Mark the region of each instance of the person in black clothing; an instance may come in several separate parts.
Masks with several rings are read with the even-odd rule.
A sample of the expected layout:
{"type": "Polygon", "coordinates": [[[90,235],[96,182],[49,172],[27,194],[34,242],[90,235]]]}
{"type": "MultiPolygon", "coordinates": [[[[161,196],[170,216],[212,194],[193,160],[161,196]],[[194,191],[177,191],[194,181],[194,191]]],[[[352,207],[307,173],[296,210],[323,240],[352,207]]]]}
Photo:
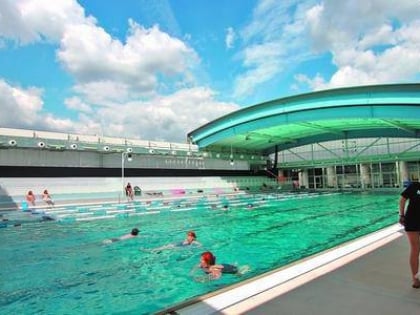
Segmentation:
{"type": "Polygon", "coordinates": [[[410,251],[409,262],[412,275],[412,288],[420,288],[419,258],[420,250],[420,182],[413,182],[402,192],[399,205],[399,212],[400,216],[399,223],[404,226],[410,246],[410,251]],[[407,200],[409,205],[406,207],[407,200]]]}

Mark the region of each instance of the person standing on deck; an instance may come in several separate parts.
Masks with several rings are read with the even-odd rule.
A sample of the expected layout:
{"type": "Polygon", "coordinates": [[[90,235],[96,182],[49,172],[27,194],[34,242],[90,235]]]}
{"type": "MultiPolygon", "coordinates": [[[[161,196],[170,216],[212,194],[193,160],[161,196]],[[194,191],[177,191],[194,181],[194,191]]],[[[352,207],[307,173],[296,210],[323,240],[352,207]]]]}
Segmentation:
{"type": "Polygon", "coordinates": [[[413,182],[402,192],[399,205],[399,215],[400,213],[399,223],[403,225],[409,242],[410,248],[409,263],[412,276],[412,288],[420,288],[419,258],[420,250],[420,182],[413,182]],[[409,201],[407,208],[406,206],[407,200],[409,201]]]}
{"type": "Polygon", "coordinates": [[[125,188],[126,195],[128,200],[131,201],[134,199],[134,192],[132,187],[130,183],[127,183],[127,186],[125,188]]]}

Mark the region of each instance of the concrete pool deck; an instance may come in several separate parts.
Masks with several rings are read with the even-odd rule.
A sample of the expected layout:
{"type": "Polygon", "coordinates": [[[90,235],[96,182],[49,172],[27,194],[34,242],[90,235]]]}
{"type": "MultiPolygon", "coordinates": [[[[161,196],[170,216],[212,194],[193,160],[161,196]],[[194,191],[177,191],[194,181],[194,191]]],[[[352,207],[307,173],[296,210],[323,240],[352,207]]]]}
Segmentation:
{"type": "Polygon", "coordinates": [[[307,259],[241,283],[228,290],[224,290],[194,300],[169,311],[174,311],[178,314],[186,315],[193,314],[247,314],[260,315],[289,314],[298,315],[317,314],[330,315],[387,314],[391,315],[404,313],[409,314],[420,314],[420,290],[412,289],[408,263],[408,244],[400,225],[392,226],[307,259]]]}

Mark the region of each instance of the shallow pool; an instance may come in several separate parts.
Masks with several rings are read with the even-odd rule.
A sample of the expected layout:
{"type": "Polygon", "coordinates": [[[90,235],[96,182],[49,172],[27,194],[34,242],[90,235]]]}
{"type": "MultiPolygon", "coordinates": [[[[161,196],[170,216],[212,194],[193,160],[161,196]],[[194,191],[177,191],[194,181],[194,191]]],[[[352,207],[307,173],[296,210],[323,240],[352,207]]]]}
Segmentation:
{"type": "Polygon", "coordinates": [[[0,228],[0,287],[0,305],[2,314],[149,314],[196,296],[204,294],[295,261],[395,223],[397,211],[398,194],[338,193],[334,194],[305,194],[250,197],[255,206],[252,210],[242,206],[236,206],[232,199],[228,211],[218,209],[212,210],[203,204],[190,211],[163,211],[159,213],[119,219],[69,223],[47,222],[29,222],[16,227],[0,228]],[[211,250],[217,257],[217,262],[251,266],[251,271],[241,277],[225,275],[219,280],[205,283],[196,282],[190,274],[191,268],[199,262],[200,252],[211,250]],[[187,230],[194,230],[203,246],[199,248],[180,248],[158,251],[149,251],[154,248],[184,240],[187,230]],[[130,231],[134,227],[140,227],[140,237],[107,245],[101,244],[104,239],[117,237],[130,231]]]}

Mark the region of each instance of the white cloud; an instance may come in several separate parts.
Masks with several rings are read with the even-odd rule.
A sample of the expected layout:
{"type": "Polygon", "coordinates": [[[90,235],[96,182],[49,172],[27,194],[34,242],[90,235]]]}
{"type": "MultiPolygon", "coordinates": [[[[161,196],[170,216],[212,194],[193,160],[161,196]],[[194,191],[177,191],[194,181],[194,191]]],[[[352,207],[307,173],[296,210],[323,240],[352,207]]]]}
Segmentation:
{"type": "Polygon", "coordinates": [[[166,33],[160,31],[158,26],[146,29],[131,21],[129,35],[125,44],[118,40],[113,38],[102,28],[91,25],[77,25],[68,27],[62,38],[58,57],[68,71],[82,84],[94,82],[113,81],[125,85],[138,93],[149,93],[158,87],[158,76],[163,75],[168,77],[188,73],[198,59],[194,51],[178,39],[171,37],[166,33]]]}
{"type": "Polygon", "coordinates": [[[12,86],[3,80],[0,80],[0,102],[2,115],[0,115],[0,125],[7,125],[17,121],[23,126],[30,126],[35,123],[39,114],[43,107],[42,94],[42,90],[32,87],[25,89],[12,86]]]}
{"type": "Polygon", "coordinates": [[[77,119],[62,119],[44,111],[40,91],[35,89],[19,89],[8,85],[8,93],[4,92],[2,97],[7,99],[16,90],[33,98],[29,101],[16,100],[7,103],[11,110],[15,110],[15,115],[4,117],[3,125],[11,125],[37,129],[102,134],[110,136],[139,137],[146,139],[157,139],[171,141],[185,141],[186,133],[201,124],[239,108],[236,104],[220,102],[216,100],[213,90],[201,87],[195,87],[194,69],[200,61],[195,51],[184,42],[160,30],[157,25],[147,29],[129,19],[129,29],[124,41],[113,37],[104,29],[99,26],[93,17],[86,17],[83,8],[75,1],[59,1],[51,4],[46,0],[21,0],[17,2],[7,2],[7,8],[14,13],[21,28],[15,29],[8,33],[2,32],[0,36],[14,40],[24,44],[42,40],[58,43],[57,59],[68,73],[74,78],[73,94],[63,101],[67,109],[77,113],[77,119]],[[30,103],[39,105],[35,108],[30,108],[30,103]],[[164,90],[166,95],[159,95],[160,90],[164,90]],[[14,103],[25,104],[19,107],[14,103]]]}
{"type": "Polygon", "coordinates": [[[2,113],[7,111],[8,115],[0,115],[0,125],[7,127],[57,131],[73,133],[94,134],[102,134],[106,136],[115,136],[141,138],[147,140],[160,140],[176,142],[185,142],[187,133],[200,126],[210,121],[240,108],[237,104],[218,101],[214,92],[207,88],[195,88],[183,89],[167,96],[156,96],[146,101],[130,101],[110,103],[106,107],[89,104],[77,97],[69,97],[65,102],[68,109],[79,112],[77,119],[63,119],[46,112],[43,107],[42,90],[33,87],[29,88],[14,87],[1,79],[0,84],[0,99],[2,113]]]}
{"type": "Polygon", "coordinates": [[[73,87],[74,92],[84,99],[88,103],[93,105],[104,106],[111,106],[116,103],[122,103],[139,96],[145,93],[135,93],[135,90],[130,94],[130,85],[126,83],[117,82],[108,80],[109,81],[95,81],[87,83],[77,84],[73,87]]]}
{"type": "Polygon", "coordinates": [[[312,40],[313,46],[319,51],[330,53],[333,57],[332,61],[337,69],[330,77],[320,80],[319,75],[312,79],[306,76],[306,83],[315,89],[355,85],[406,82],[414,79],[420,71],[420,56],[418,52],[420,48],[420,36],[418,30],[420,26],[420,5],[416,0],[390,1],[369,0],[362,3],[356,1],[348,2],[326,1],[322,4],[313,7],[307,14],[307,28],[312,40]]]}
{"type": "Polygon", "coordinates": [[[57,41],[61,38],[67,26],[73,24],[94,24],[96,20],[92,17],[86,17],[83,8],[78,4],[76,0],[62,0],[58,1],[42,0],[5,0],[0,2],[0,37],[10,38],[22,44],[26,44],[42,40],[57,41]]]}
{"type": "MultiPolygon", "coordinates": [[[[320,57],[332,56],[331,63],[337,70],[328,75],[320,68],[316,74],[301,73],[306,80],[296,80],[300,84],[304,84],[316,89],[349,85],[402,82],[415,78],[419,71],[420,60],[419,47],[420,6],[418,0],[393,0],[385,1],[379,0],[335,1],[331,0],[302,2],[294,0],[282,1],[260,0],[255,8],[252,21],[241,31],[241,38],[245,45],[241,54],[244,71],[235,78],[234,95],[243,98],[265,83],[275,79],[285,71],[302,63],[320,57]]],[[[317,70],[308,66],[308,70],[317,70]]]]}
{"type": "MultiPolygon", "coordinates": [[[[147,29],[129,19],[129,29],[125,42],[113,37],[105,30],[97,25],[97,21],[91,16],[86,16],[84,10],[76,0],[51,1],[47,0],[20,0],[14,1],[7,0],[0,4],[0,13],[5,12],[0,20],[0,40],[11,39],[24,44],[42,40],[46,40],[59,43],[59,48],[57,52],[57,59],[74,78],[77,85],[74,90],[87,91],[93,86],[100,86],[106,82],[110,85],[122,87],[129,93],[136,97],[144,93],[149,94],[162,87],[171,88],[170,82],[174,81],[179,85],[184,79],[186,85],[193,82],[193,71],[199,60],[196,52],[182,41],[161,31],[157,25],[147,29]],[[161,84],[162,80],[168,82],[161,84]]],[[[102,90],[99,99],[104,101],[107,97],[107,90],[102,90]]],[[[115,91],[111,90],[109,97],[111,101],[115,95],[115,91]]]]}
{"type": "Polygon", "coordinates": [[[299,89],[299,84],[301,84],[308,85],[312,90],[316,90],[321,89],[324,85],[325,87],[325,81],[323,77],[322,77],[318,72],[314,78],[310,78],[307,76],[303,74],[296,74],[294,77],[296,81],[298,84],[293,85],[292,89],[297,90],[299,89]]]}
{"type": "Polygon", "coordinates": [[[200,126],[210,121],[235,110],[239,110],[239,106],[233,103],[220,102],[216,100],[214,92],[209,89],[203,88],[190,88],[180,90],[168,96],[158,96],[147,101],[134,101],[121,104],[117,107],[111,107],[101,108],[97,110],[96,114],[107,126],[107,133],[111,134],[123,134],[128,137],[138,137],[148,140],[162,140],[180,142],[185,142],[187,133],[200,126]]]}
{"type": "Polygon", "coordinates": [[[306,43],[304,29],[307,9],[313,1],[312,0],[302,3],[297,0],[280,1],[266,0],[261,0],[258,4],[253,13],[253,20],[241,31],[241,37],[245,44],[242,54],[243,64],[246,70],[235,78],[234,87],[234,95],[240,98],[253,93],[254,89],[264,83],[269,81],[282,72],[284,68],[294,63],[298,63],[308,58],[309,54],[306,43]]]}
{"type": "Polygon", "coordinates": [[[38,88],[34,87],[25,88],[13,86],[3,80],[0,80],[0,101],[2,113],[7,113],[7,115],[0,115],[0,125],[5,127],[44,130],[52,130],[70,132],[78,131],[77,130],[80,124],[69,119],[60,119],[44,111],[43,107],[42,90],[38,88]]]}
{"type": "Polygon", "coordinates": [[[367,34],[360,40],[358,44],[358,48],[362,50],[379,45],[396,45],[396,40],[395,35],[393,32],[392,26],[388,24],[379,25],[377,29],[373,29],[371,33],[367,34]]]}
{"type": "Polygon", "coordinates": [[[93,112],[92,107],[84,102],[78,97],[70,97],[64,101],[65,104],[68,109],[86,113],[91,113],[93,112]]]}
{"type": "Polygon", "coordinates": [[[236,34],[233,28],[232,27],[228,27],[226,31],[226,35],[225,40],[226,48],[229,49],[233,48],[233,45],[236,38],[236,34]]]}

